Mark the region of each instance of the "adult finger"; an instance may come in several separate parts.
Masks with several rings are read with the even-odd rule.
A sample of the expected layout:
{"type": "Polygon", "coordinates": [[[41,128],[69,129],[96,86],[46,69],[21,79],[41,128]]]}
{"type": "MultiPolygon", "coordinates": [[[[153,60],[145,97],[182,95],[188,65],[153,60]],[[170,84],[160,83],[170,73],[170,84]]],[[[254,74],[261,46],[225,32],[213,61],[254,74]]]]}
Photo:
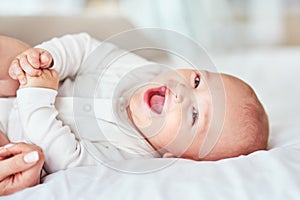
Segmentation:
{"type": "Polygon", "coordinates": [[[34,171],[31,172],[33,173],[28,173],[28,171],[24,171],[26,172],[19,173],[13,176],[8,177],[1,181],[0,184],[0,196],[3,195],[7,195],[12,194],[19,191],[26,189],[26,188],[34,186],[40,183],[40,173],[41,172],[37,173],[34,171]]]}
{"type": "Polygon", "coordinates": [[[44,157],[41,148],[37,146],[32,144],[29,144],[21,142],[19,143],[10,143],[2,147],[0,147],[0,160],[2,160],[6,159],[11,156],[23,153],[27,153],[33,151],[38,151],[40,155],[40,156],[44,157]]]}
{"type": "Polygon", "coordinates": [[[24,189],[30,187],[34,186],[40,183],[40,176],[42,168],[44,163],[44,159],[43,155],[42,155],[37,163],[37,164],[26,170],[21,172],[22,173],[17,173],[12,176],[10,176],[1,181],[0,182],[0,196],[3,195],[7,195],[24,189]]]}
{"type": "Polygon", "coordinates": [[[4,159],[12,155],[6,148],[2,147],[0,147],[0,160],[3,159],[4,159]]]}
{"type": "MultiPolygon", "coordinates": [[[[28,56],[24,54],[23,54],[18,57],[19,58],[19,62],[22,69],[24,71],[29,75],[32,76],[39,76],[41,74],[41,70],[39,69],[39,64],[34,64],[37,65],[38,65],[38,67],[34,66],[30,63],[28,59],[32,56],[28,56]]],[[[33,60],[32,57],[31,59],[33,60]]],[[[39,59],[38,57],[37,59],[39,59]]]]}
{"type": "Polygon", "coordinates": [[[36,151],[42,152],[42,149],[38,146],[32,144],[28,144],[23,142],[18,142],[20,143],[10,143],[4,146],[4,148],[8,151],[13,155],[16,155],[22,153],[27,153],[35,150],[36,151]]]}
{"type": "MultiPolygon", "coordinates": [[[[45,159],[43,154],[39,154],[39,159],[35,165],[27,170],[22,172],[22,180],[19,180],[29,185],[26,186],[32,186],[37,184],[40,183],[41,170],[42,170],[44,163],[44,159],[45,159]]],[[[20,177],[15,177],[18,178],[20,177]]]]}
{"type": "Polygon", "coordinates": [[[26,170],[30,168],[34,165],[36,164],[39,159],[39,152],[37,151],[33,151],[25,154],[19,154],[5,160],[0,161],[0,181],[11,175],[13,175],[19,172],[25,171],[26,170]]]}

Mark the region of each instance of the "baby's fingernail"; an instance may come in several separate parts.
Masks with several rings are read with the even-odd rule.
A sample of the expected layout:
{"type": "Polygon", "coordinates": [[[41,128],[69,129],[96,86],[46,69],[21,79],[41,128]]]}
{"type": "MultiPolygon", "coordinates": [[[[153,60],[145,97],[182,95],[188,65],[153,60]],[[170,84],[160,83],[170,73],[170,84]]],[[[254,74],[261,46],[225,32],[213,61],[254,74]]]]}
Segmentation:
{"type": "Polygon", "coordinates": [[[39,160],[39,155],[37,151],[32,151],[34,152],[31,152],[25,155],[24,157],[24,161],[27,163],[31,163],[35,162],[39,160]]]}
{"type": "Polygon", "coordinates": [[[9,148],[13,146],[15,144],[10,143],[6,145],[2,148],[9,148]]]}

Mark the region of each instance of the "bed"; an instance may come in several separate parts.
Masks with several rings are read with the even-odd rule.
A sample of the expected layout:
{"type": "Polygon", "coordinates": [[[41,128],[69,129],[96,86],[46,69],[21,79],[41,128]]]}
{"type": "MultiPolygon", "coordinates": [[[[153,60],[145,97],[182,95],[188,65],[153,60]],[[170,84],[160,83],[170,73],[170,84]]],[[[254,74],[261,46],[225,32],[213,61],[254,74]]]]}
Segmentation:
{"type": "MultiPolygon", "coordinates": [[[[300,47],[282,47],[278,48],[254,49],[236,53],[218,54],[211,55],[213,60],[220,71],[236,75],[250,84],[255,90],[264,105],[269,116],[271,130],[268,151],[260,151],[244,156],[212,162],[200,162],[178,159],[160,159],[130,160],[117,163],[122,166],[122,172],[105,166],[79,167],[57,172],[44,177],[42,184],[24,190],[1,199],[131,199],[265,199],[300,199],[300,108],[298,104],[300,97],[300,81],[299,77],[300,71],[300,47]]],[[[132,27],[126,19],[117,17],[85,18],[71,17],[60,20],[56,17],[0,17],[0,34],[16,37],[33,45],[52,37],[68,33],[85,31],[98,38],[103,39],[132,27]],[[74,25],[76,21],[84,25],[79,27],[74,25]],[[95,28],[96,24],[103,29],[95,28]]]]}

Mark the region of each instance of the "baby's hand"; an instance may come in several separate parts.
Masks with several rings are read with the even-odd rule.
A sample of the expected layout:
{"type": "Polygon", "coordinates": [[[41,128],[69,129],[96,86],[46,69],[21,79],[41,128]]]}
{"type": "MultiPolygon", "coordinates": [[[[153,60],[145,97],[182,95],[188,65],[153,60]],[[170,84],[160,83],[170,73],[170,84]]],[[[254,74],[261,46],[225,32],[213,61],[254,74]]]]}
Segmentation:
{"type": "Polygon", "coordinates": [[[57,90],[58,88],[59,80],[59,76],[57,72],[55,70],[51,69],[41,69],[41,75],[39,76],[31,76],[27,74],[25,75],[27,79],[27,82],[24,84],[20,86],[20,88],[29,87],[50,88],[49,89],[57,90]]]}
{"type": "Polygon", "coordinates": [[[19,80],[20,84],[23,85],[27,82],[25,74],[26,74],[33,77],[40,76],[42,73],[42,69],[45,69],[51,67],[53,63],[52,64],[53,60],[51,54],[45,50],[37,48],[30,48],[19,55],[13,60],[9,69],[9,75],[10,75],[12,79],[19,80]]]}

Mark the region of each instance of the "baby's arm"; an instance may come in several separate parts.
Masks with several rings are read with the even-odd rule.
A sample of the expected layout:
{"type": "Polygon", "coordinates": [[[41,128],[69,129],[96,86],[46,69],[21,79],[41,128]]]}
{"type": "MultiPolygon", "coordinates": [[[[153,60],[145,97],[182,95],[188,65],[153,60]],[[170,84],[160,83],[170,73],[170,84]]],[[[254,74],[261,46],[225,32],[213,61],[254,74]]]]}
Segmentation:
{"type": "MultiPolygon", "coordinates": [[[[93,38],[89,35],[85,33],[78,34],[73,34],[65,35],[61,37],[52,39],[41,44],[36,46],[36,48],[43,49],[50,53],[53,59],[53,64],[52,68],[56,70],[60,76],[60,80],[63,80],[67,78],[75,78],[75,77],[85,61],[92,53],[101,43],[93,38]]],[[[99,55],[98,59],[101,59],[101,56],[99,55]]]]}
{"type": "MultiPolygon", "coordinates": [[[[20,83],[26,82],[25,72],[31,76],[40,76],[40,68],[48,68],[50,67],[58,72],[61,80],[63,80],[68,77],[74,78],[80,69],[82,65],[93,51],[97,47],[102,43],[92,38],[86,33],[82,33],[80,34],[68,35],[58,38],[54,38],[24,52],[17,56],[12,63],[9,70],[10,76],[14,79],[18,79],[20,83]]],[[[101,59],[101,54],[97,58],[101,59]]]]}
{"type": "Polygon", "coordinates": [[[54,38],[39,45],[18,56],[20,62],[14,62],[10,69],[11,76],[15,78],[14,73],[20,73],[23,71],[33,76],[37,76],[39,71],[38,66],[41,68],[45,68],[49,67],[57,71],[61,80],[65,80],[67,78],[75,79],[77,75],[83,76],[87,77],[89,83],[92,78],[98,79],[98,77],[102,72],[103,68],[108,64],[118,72],[122,69],[126,68],[130,70],[137,66],[147,63],[148,61],[132,53],[125,52],[127,50],[122,50],[112,44],[98,41],[94,39],[86,33],[79,33],[81,34],[66,35],[59,38],[54,38]],[[22,60],[22,63],[27,63],[23,69],[20,65],[22,60]],[[30,51],[37,49],[38,53],[32,52],[30,51]],[[39,64],[34,64],[34,58],[36,61],[39,64]],[[33,56],[37,54],[40,56],[33,56]],[[47,65],[43,64],[44,61],[47,65]],[[97,51],[93,50],[97,49],[97,51]]]}
{"type": "Polygon", "coordinates": [[[43,149],[45,156],[45,168],[48,173],[50,173],[70,167],[85,165],[96,165],[97,163],[88,153],[84,147],[81,140],[79,142],[68,126],[63,125],[61,121],[57,119],[58,113],[54,105],[57,92],[56,90],[58,85],[59,78],[56,72],[53,70],[44,69],[39,77],[32,77],[27,75],[27,83],[17,91],[17,104],[19,111],[21,121],[25,136],[29,141],[39,146],[43,149]]]}

